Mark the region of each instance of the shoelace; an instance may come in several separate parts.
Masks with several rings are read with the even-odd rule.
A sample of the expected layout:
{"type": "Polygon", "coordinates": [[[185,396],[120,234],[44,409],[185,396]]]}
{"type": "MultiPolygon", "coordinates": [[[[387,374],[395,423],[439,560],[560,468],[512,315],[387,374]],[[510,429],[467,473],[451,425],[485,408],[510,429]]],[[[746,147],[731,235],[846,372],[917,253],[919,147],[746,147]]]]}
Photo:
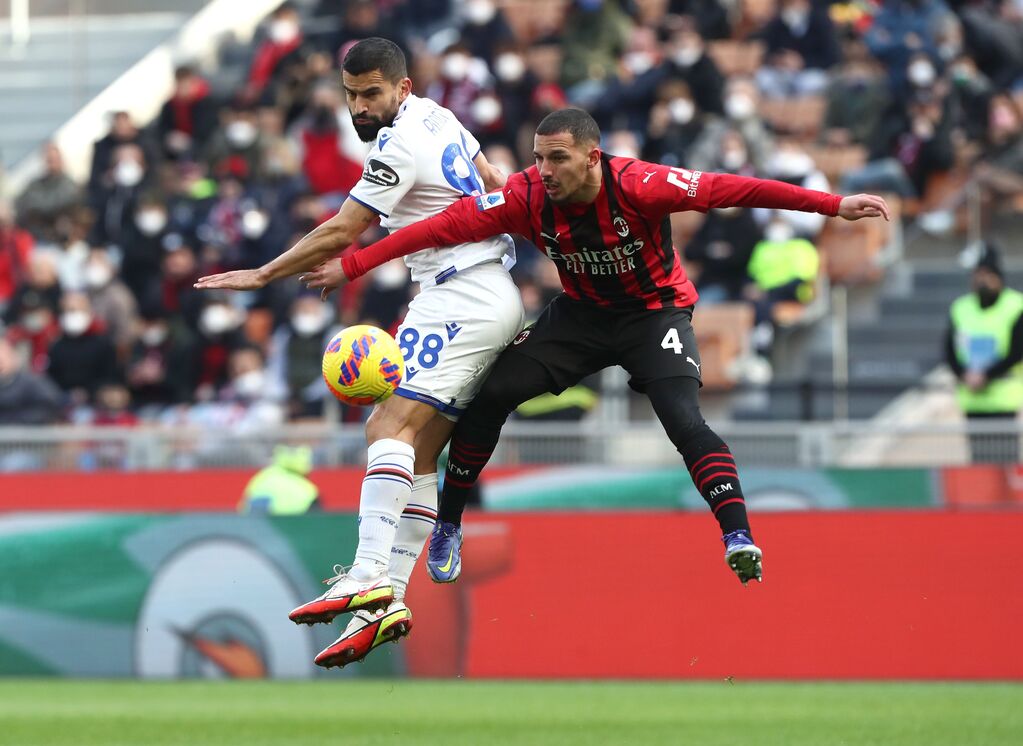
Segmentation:
{"type": "Polygon", "coordinates": [[[334,576],[327,578],[322,581],[325,584],[331,585],[344,579],[347,575],[350,567],[346,567],[340,564],[335,564],[333,567],[334,576]]]}
{"type": "MultiPolygon", "coordinates": [[[[428,550],[429,557],[432,562],[441,562],[446,561],[450,548],[446,542],[435,541],[431,538],[430,544],[428,550]]],[[[438,523],[437,528],[434,532],[434,537],[454,538],[457,534],[457,528],[454,524],[444,523],[438,523]]]]}

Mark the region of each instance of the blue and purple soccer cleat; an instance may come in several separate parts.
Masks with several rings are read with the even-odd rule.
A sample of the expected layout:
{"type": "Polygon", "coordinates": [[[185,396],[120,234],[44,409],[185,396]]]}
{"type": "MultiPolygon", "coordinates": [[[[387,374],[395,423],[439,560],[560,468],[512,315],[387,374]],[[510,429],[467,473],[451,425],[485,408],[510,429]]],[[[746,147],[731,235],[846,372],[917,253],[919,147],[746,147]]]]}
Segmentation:
{"type": "Polygon", "coordinates": [[[431,536],[427,557],[427,570],[432,580],[438,583],[451,583],[458,579],[461,569],[461,560],[460,553],[462,541],[461,527],[455,524],[437,520],[431,536]]]}
{"type": "Polygon", "coordinates": [[[745,586],[752,579],[762,583],[762,550],[755,545],[746,530],[739,529],[726,534],[721,538],[726,547],[725,561],[745,586]]]}

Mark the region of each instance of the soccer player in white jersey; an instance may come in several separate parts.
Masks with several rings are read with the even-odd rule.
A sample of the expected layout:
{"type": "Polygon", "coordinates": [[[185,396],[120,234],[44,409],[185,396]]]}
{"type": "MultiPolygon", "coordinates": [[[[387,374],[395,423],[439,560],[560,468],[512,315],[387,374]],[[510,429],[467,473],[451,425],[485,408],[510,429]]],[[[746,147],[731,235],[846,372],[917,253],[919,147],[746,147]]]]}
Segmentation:
{"type": "MultiPolygon", "coordinates": [[[[521,298],[507,270],[515,260],[512,239],[505,235],[478,242],[421,251],[406,258],[413,280],[421,285],[397,334],[405,360],[405,376],[395,395],[376,406],[367,423],[368,462],[360,499],[358,548],[350,570],[337,569],[327,593],[290,613],[296,623],[330,622],[341,613],[355,612],[342,637],[316,657],[317,664],[329,667],[363,659],[375,646],[408,634],[412,617],[403,600],[409,577],[437,516],[437,458],[449,438],[455,420],[471,400],[496,357],[520,331],[523,321],[521,298]]],[[[428,99],[412,95],[404,56],[396,44],[374,37],[355,44],[342,62],[342,79],[355,128],[364,142],[374,142],[361,178],[336,216],[306,235],[294,247],[258,269],[236,271],[200,278],[196,288],[259,289],[273,280],[309,271],[339,253],[377,219],[390,232],[438,213],[462,197],[503,187],[506,176],[488,163],[475,139],[450,112],[428,99]]]]}

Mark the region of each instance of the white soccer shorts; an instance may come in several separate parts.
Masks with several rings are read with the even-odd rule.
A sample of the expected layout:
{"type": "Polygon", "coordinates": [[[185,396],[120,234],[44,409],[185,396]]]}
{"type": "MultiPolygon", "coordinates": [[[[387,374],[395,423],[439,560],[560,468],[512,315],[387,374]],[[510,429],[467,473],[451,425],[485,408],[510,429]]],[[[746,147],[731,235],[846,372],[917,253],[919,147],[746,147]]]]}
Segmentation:
{"type": "Polygon", "coordinates": [[[494,261],[474,266],[461,271],[443,283],[425,288],[411,301],[408,312],[396,335],[405,363],[405,374],[396,394],[429,404],[451,419],[457,419],[477,393],[487,373],[497,357],[523,328],[524,314],[520,294],[507,270],[500,262],[494,261]]]}

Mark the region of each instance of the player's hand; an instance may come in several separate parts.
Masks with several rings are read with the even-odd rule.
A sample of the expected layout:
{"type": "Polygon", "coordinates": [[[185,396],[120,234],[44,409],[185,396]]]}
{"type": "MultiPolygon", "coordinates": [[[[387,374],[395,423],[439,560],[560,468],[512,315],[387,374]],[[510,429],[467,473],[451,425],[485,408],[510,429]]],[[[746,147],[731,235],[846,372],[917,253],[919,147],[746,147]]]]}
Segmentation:
{"type": "Polygon", "coordinates": [[[242,290],[253,290],[262,288],[266,286],[267,280],[259,268],[233,271],[202,277],[193,284],[196,289],[219,289],[242,290]]]}
{"type": "Polygon", "coordinates": [[[333,290],[341,287],[349,282],[343,270],[341,259],[331,259],[322,263],[312,270],[300,276],[299,280],[309,288],[321,288],[321,300],[325,301],[333,290]]]}
{"type": "Polygon", "coordinates": [[[838,216],[850,221],[854,221],[867,217],[884,217],[885,221],[890,220],[890,213],[889,208],[884,199],[876,195],[862,194],[847,196],[842,199],[839,206],[838,216]]]}

